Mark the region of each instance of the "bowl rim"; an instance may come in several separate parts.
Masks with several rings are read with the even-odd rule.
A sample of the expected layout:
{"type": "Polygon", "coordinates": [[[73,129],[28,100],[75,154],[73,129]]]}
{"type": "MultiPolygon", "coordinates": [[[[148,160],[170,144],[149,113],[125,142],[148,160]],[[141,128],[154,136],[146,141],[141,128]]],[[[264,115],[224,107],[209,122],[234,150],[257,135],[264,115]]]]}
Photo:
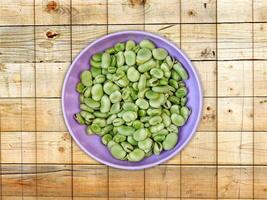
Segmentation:
{"type": "Polygon", "coordinates": [[[181,151],[189,142],[195,134],[201,118],[203,106],[203,94],[202,85],[200,81],[200,78],[193,64],[184,52],[179,48],[172,42],[165,38],[156,34],[144,31],[136,30],[131,30],[127,31],[120,31],[102,36],[90,43],[82,50],[77,55],[70,65],[65,75],[61,93],[61,106],[64,119],[66,126],[72,137],[78,146],[87,154],[95,160],[108,166],[115,168],[129,170],[139,170],[156,166],[168,160],[173,157],[181,151]],[[199,102],[199,111],[197,115],[197,119],[193,126],[192,130],[186,139],[184,143],[180,144],[182,145],[169,155],[160,160],[150,163],[138,166],[132,166],[122,165],[111,163],[102,159],[97,157],[91,153],[84,147],[83,147],[79,141],[75,136],[68,122],[64,105],[65,101],[64,100],[64,96],[67,83],[70,73],[72,69],[82,54],[83,54],[90,48],[99,42],[113,36],[121,35],[122,34],[141,34],[145,36],[149,36],[161,40],[171,46],[177,51],[178,51],[185,60],[189,65],[195,77],[197,84],[197,89],[199,92],[200,97],[199,102]]]}

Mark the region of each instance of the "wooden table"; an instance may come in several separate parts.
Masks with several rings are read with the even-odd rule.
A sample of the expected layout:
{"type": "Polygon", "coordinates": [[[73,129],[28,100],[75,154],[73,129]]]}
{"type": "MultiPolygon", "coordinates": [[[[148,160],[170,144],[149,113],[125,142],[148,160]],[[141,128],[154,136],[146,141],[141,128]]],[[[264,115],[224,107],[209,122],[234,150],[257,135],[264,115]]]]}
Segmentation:
{"type": "Polygon", "coordinates": [[[126,198],[130,200],[155,199],[267,199],[267,25],[267,1],[263,0],[112,0],[0,0],[0,120],[1,142],[1,196],[3,200],[32,199],[49,200],[86,200],[121,200],[126,198]],[[181,153],[169,161],[157,167],[139,171],[127,171],[114,169],[100,164],[83,153],[71,138],[64,123],[60,106],[62,81],[72,60],[82,48],[97,38],[112,32],[132,29],[154,32],[167,38],[183,49],[191,59],[196,67],[202,80],[204,93],[204,106],[202,120],[195,137],[181,153]]]}

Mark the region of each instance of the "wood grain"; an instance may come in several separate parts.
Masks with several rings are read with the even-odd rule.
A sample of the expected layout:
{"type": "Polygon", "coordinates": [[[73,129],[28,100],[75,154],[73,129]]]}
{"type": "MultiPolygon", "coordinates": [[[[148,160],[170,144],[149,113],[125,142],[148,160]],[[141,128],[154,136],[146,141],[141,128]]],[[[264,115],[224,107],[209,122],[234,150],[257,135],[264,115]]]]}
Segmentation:
{"type": "Polygon", "coordinates": [[[219,167],[218,172],[218,189],[219,193],[218,194],[219,198],[232,198],[234,199],[253,198],[253,167],[232,167],[228,166],[230,167],[219,167]]]}
{"type": "Polygon", "coordinates": [[[211,167],[189,166],[183,166],[181,172],[181,180],[182,178],[181,187],[182,197],[199,198],[205,198],[203,199],[210,198],[215,198],[216,196],[216,169],[215,167],[211,167]]]}
{"type": "Polygon", "coordinates": [[[176,198],[180,197],[180,167],[178,166],[159,166],[146,170],[145,171],[145,196],[151,198],[151,197],[168,198],[176,198]]]}
{"type": "Polygon", "coordinates": [[[230,164],[234,165],[243,164],[252,165],[253,163],[253,133],[251,132],[218,132],[218,163],[221,164],[230,164]]]}
{"type": "Polygon", "coordinates": [[[217,0],[218,18],[218,22],[251,22],[252,20],[252,1],[250,0],[235,0],[234,3],[230,0],[217,0]]]}
{"type": "Polygon", "coordinates": [[[217,110],[216,99],[214,98],[204,98],[202,116],[200,123],[198,127],[198,131],[216,131],[216,126],[217,110]]]}
{"type": "Polygon", "coordinates": [[[182,23],[212,23],[216,22],[216,0],[181,0],[181,19],[182,23]]]}
{"type": "Polygon", "coordinates": [[[265,166],[255,166],[254,169],[254,198],[262,198],[262,199],[266,198],[267,194],[267,177],[266,175],[267,171],[267,167],[265,166]]]}
{"type": "Polygon", "coordinates": [[[27,27],[0,27],[0,61],[1,65],[7,63],[30,63],[34,61],[34,27],[30,26],[25,26],[27,27]]]}
{"type": "Polygon", "coordinates": [[[97,0],[93,1],[79,0],[76,0],[72,1],[72,23],[75,24],[106,24],[107,22],[107,0],[97,0]]]}
{"type": "Polygon", "coordinates": [[[0,2],[0,24],[3,25],[30,25],[34,24],[34,17],[33,19],[34,11],[34,0],[6,0],[0,2]]]}
{"type": "Polygon", "coordinates": [[[60,97],[61,95],[62,83],[64,79],[64,77],[70,64],[71,63],[37,63],[36,66],[36,79],[38,80],[36,83],[36,96],[39,97],[60,97]]]}
{"type": "Polygon", "coordinates": [[[254,164],[259,165],[266,165],[267,163],[267,145],[267,132],[254,132],[254,164]]]}
{"type": "Polygon", "coordinates": [[[254,58],[257,59],[266,59],[267,47],[267,36],[266,38],[267,30],[267,25],[263,23],[258,23],[260,24],[254,24],[254,35],[253,39],[254,43],[254,58]]]}
{"type": "Polygon", "coordinates": [[[34,65],[30,63],[2,63],[0,68],[0,97],[34,97],[35,93],[35,89],[34,70],[34,65]]]}
{"type": "Polygon", "coordinates": [[[257,131],[267,131],[267,124],[265,123],[267,119],[267,97],[255,97],[254,100],[254,130],[257,131]]]}
{"type": "Polygon", "coordinates": [[[181,27],[181,47],[186,53],[188,55],[190,59],[197,60],[214,60],[216,57],[217,52],[216,51],[216,25],[214,24],[182,24],[181,27]]]}
{"type": "Polygon", "coordinates": [[[247,98],[243,97],[245,98],[219,98],[218,101],[218,130],[221,131],[252,131],[253,129],[253,102],[252,98],[247,98]]]}
{"type": "Polygon", "coordinates": [[[70,22],[70,15],[71,11],[70,4],[70,0],[35,0],[35,24],[40,25],[50,25],[69,24],[70,22]]]}
{"type": "Polygon", "coordinates": [[[267,10],[267,2],[264,0],[253,0],[254,4],[253,8],[254,10],[254,21],[257,22],[266,22],[267,20],[267,14],[266,16],[267,10]]]}
{"type": "Polygon", "coordinates": [[[252,59],[252,25],[250,24],[245,24],[239,23],[241,24],[219,24],[217,25],[218,31],[217,29],[218,39],[218,59],[221,60],[243,59],[252,59]]]}
{"type": "Polygon", "coordinates": [[[197,132],[196,134],[185,149],[181,152],[181,160],[182,164],[203,164],[201,163],[210,164],[216,164],[216,132],[197,132]]]}
{"type": "Polygon", "coordinates": [[[70,31],[70,26],[39,26],[41,27],[36,27],[36,61],[39,62],[46,62],[50,63],[55,62],[70,62],[71,60],[71,51],[70,46],[71,42],[70,31]]]}
{"type": "Polygon", "coordinates": [[[254,95],[257,96],[266,96],[267,92],[267,61],[254,61],[254,95]]]}
{"type": "Polygon", "coordinates": [[[105,166],[93,165],[88,166],[84,165],[77,165],[73,167],[73,195],[79,197],[77,196],[96,197],[107,197],[108,193],[108,181],[107,175],[108,177],[107,171],[107,167],[105,166]]]}
{"type": "Polygon", "coordinates": [[[145,2],[145,23],[180,23],[180,0],[168,0],[168,3],[163,2],[165,1],[157,0],[149,0],[145,1],[142,2],[145,2]]]}
{"type": "Polygon", "coordinates": [[[144,197],[144,170],[134,171],[128,171],[110,168],[109,171],[109,196],[112,197],[116,197],[129,198],[127,197],[136,198],[140,198],[144,197]]]}
{"type": "Polygon", "coordinates": [[[253,74],[252,61],[219,61],[218,64],[218,95],[221,96],[242,96],[240,97],[247,96],[252,96],[253,90],[253,74]]]}

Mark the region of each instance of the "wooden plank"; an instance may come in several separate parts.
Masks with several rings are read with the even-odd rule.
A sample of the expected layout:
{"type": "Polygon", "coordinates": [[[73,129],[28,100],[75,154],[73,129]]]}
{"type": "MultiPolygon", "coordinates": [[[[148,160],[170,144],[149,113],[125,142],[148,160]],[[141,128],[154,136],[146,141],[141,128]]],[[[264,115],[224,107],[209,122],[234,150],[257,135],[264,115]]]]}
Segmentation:
{"type": "MultiPolygon", "coordinates": [[[[28,164],[27,165],[23,164],[22,167],[22,182],[23,196],[33,196],[33,197],[37,195],[36,190],[37,192],[37,174],[36,176],[37,169],[36,165],[28,164]]],[[[25,199],[27,199],[26,197],[25,199]]]]}
{"type": "Polygon", "coordinates": [[[21,132],[1,132],[1,163],[21,163],[22,159],[21,144],[22,143],[21,141],[22,139],[21,132]]]}
{"type": "Polygon", "coordinates": [[[93,165],[102,164],[98,162],[85,153],[82,149],[79,148],[75,141],[72,141],[73,145],[72,143],[72,149],[73,163],[71,164],[95,164],[93,165]]]}
{"type": "Polygon", "coordinates": [[[219,61],[218,64],[218,95],[221,96],[252,96],[253,84],[253,72],[252,61],[219,61]]]}
{"type": "Polygon", "coordinates": [[[108,181],[107,167],[105,166],[93,165],[77,165],[73,166],[73,195],[79,197],[77,196],[96,197],[94,198],[102,197],[104,198],[108,196],[108,184],[107,179],[108,181]]]}
{"type": "MultiPolygon", "coordinates": [[[[117,197],[119,198],[109,198],[109,200],[144,200],[144,198],[121,198],[117,197]]],[[[149,199],[151,199],[150,197],[149,199]]],[[[147,197],[147,199],[148,199],[148,198],[147,197]]],[[[153,198],[152,197],[152,199],[153,199],[153,198]]]]}
{"type": "Polygon", "coordinates": [[[34,61],[34,29],[31,25],[26,27],[0,27],[0,60],[1,66],[5,63],[23,63],[30,62],[30,63],[34,61]]]}
{"type": "Polygon", "coordinates": [[[248,164],[252,165],[253,163],[253,132],[218,132],[218,163],[221,164],[248,164]]]}
{"type": "Polygon", "coordinates": [[[254,100],[254,130],[257,131],[267,131],[267,122],[266,124],[267,118],[267,98],[265,97],[255,97],[254,100]]]}
{"type": "Polygon", "coordinates": [[[37,163],[45,163],[50,164],[48,163],[66,164],[70,164],[71,162],[71,137],[69,133],[67,132],[37,132],[37,163]]]}
{"type": "Polygon", "coordinates": [[[254,61],[254,95],[257,96],[266,96],[267,94],[267,61],[254,61]]]}
{"type": "Polygon", "coordinates": [[[262,198],[262,199],[266,198],[267,194],[267,177],[266,175],[267,171],[267,167],[265,166],[255,166],[254,169],[254,198],[262,198]]]}
{"type": "Polygon", "coordinates": [[[233,198],[240,199],[247,198],[253,198],[253,167],[240,167],[236,166],[232,167],[224,166],[226,167],[219,167],[218,170],[218,197],[221,198],[233,198]]]}
{"type": "Polygon", "coordinates": [[[216,99],[214,98],[204,98],[204,102],[203,106],[202,117],[200,123],[198,127],[198,131],[216,131],[216,120],[217,116],[216,111],[216,99]]]}
{"type": "Polygon", "coordinates": [[[257,59],[266,59],[267,47],[267,24],[261,23],[260,23],[252,25],[254,26],[254,35],[253,39],[254,43],[254,58],[257,59]]]}
{"type": "MultiPolygon", "coordinates": [[[[34,132],[21,132],[22,136],[21,135],[22,139],[22,163],[36,163],[36,133],[34,132]]],[[[12,154],[13,156],[13,153],[12,154]]]]}
{"type": "Polygon", "coordinates": [[[144,14],[144,7],[145,1],[143,0],[113,0],[108,2],[108,23],[111,24],[144,24],[144,19],[145,21],[144,14]]]}
{"type": "Polygon", "coordinates": [[[242,23],[240,24],[218,24],[218,59],[221,60],[244,59],[252,59],[252,25],[250,24],[246,24],[242,23]]]}
{"type": "Polygon", "coordinates": [[[193,139],[190,142],[184,149],[181,154],[181,160],[182,164],[216,164],[216,132],[197,132],[193,139]]]}
{"type": "Polygon", "coordinates": [[[144,197],[144,170],[134,171],[128,171],[111,168],[109,170],[109,197],[121,197],[126,198],[130,197],[133,198],[139,198],[144,197]]]}
{"type": "Polygon", "coordinates": [[[190,59],[199,60],[212,60],[216,59],[216,25],[214,24],[182,24],[181,27],[181,47],[184,51],[188,55],[190,59]]]}
{"type": "Polygon", "coordinates": [[[97,197],[73,197],[73,200],[110,200],[113,198],[105,198],[99,197],[101,198],[97,197]]]}
{"type": "Polygon", "coordinates": [[[165,2],[161,0],[149,0],[145,1],[141,0],[137,1],[132,0],[131,2],[144,2],[145,8],[145,23],[180,23],[180,0],[168,0],[168,3],[165,2]]]}
{"type": "Polygon", "coordinates": [[[36,117],[37,131],[67,131],[64,121],[61,109],[60,100],[61,99],[37,99],[36,102],[36,108],[37,110],[36,117]]]}
{"type": "Polygon", "coordinates": [[[0,24],[3,25],[25,25],[34,24],[34,17],[33,19],[34,11],[34,1],[32,0],[6,0],[0,2],[0,24]]]}
{"type": "Polygon", "coordinates": [[[36,79],[39,81],[36,81],[36,96],[39,97],[61,97],[61,93],[62,85],[66,72],[67,71],[70,64],[71,63],[37,63],[36,66],[36,79]]]}
{"type": "Polygon", "coordinates": [[[200,77],[204,94],[203,93],[204,97],[215,97],[216,95],[216,81],[217,77],[216,70],[216,62],[214,61],[194,61],[193,63],[197,70],[200,77]]]}
{"type": "Polygon", "coordinates": [[[234,2],[230,0],[217,0],[217,8],[218,22],[252,22],[252,1],[250,0],[235,0],[234,2]]]}
{"type": "Polygon", "coordinates": [[[252,131],[253,127],[253,99],[244,97],[245,98],[219,98],[218,101],[218,130],[221,131],[252,131]]]}
{"type": "Polygon", "coordinates": [[[36,61],[39,62],[46,62],[50,63],[57,62],[70,62],[71,60],[70,45],[71,41],[70,34],[70,26],[42,26],[38,27],[37,25],[36,30],[36,61]]]}
{"type": "Polygon", "coordinates": [[[181,187],[182,197],[199,198],[205,198],[203,199],[210,198],[215,198],[216,196],[216,167],[212,167],[204,166],[206,167],[192,166],[183,166],[181,172],[181,180],[182,178],[181,187]]]}
{"type": "Polygon", "coordinates": [[[178,166],[168,166],[164,165],[166,166],[159,166],[145,170],[145,196],[151,198],[151,197],[168,198],[175,198],[180,197],[180,167],[178,166]]]}
{"type": "Polygon", "coordinates": [[[104,26],[72,26],[72,52],[73,58],[76,57],[79,52],[83,49],[90,43],[94,41],[96,39],[100,37],[105,35],[107,32],[107,27],[106,25],[104,26]]]}
{"type": "Polygon", "coordinates": [[[167,25],[145,25],[145,31],[148,31],[153,33],[158,34],[166,38],[172,42],[177,46],[180,47],[180,26],[179,24],[173,25],[175,24],[171,25],[165,24],[167,25]]]}
{"type": "Polygon", "coordinates": [[[0,115],[1,121],[1,131],[34,131],[35,129],[35,104],[34,99],[11,99],[1,98],[0,101],[1,117],[0,115]]]}
{"type": "Polygon", "coordinates": [[[107,0],[97,0],[93,1],[79,0],[73,0],[72,3],[72,24],[107,24],[107,0]]]}
{"type": "Polygon", "coordinates": [[[22,167],[21,165],[17,165],[1,164],[1,182],[2,194],[0,195],[15,196],[22,196],[22,174],[21,176],[22,171],[22,167]]]}
{"type": "Polygon", "coordinates": [[[120,31],[135,30],[144,30],[145,25],[137,25],[133,24],[135,25],[108,25],[108,33],[111,33],[120,31]]]}
{"type": "Polygon", "coordinates": [[[254,164],[259,165],[266,165],[267,163],[267,132],[254,132],[254,164]]]}
{"type": "Polygon", "coordinates": [[[212,23],[216,22],[216,0],[181,0],[181,22],[184,23],[212,23]]]}
{"type": "Polygon", "coordinates": [[[70,22],[70,0],[35,0],[35,24],[38,25],[50,25],[69,24],[70,22]]]}
{"type": "Polygon", "coordinates": [[[254,15],[254,22],[266,22],[267,20],[267,2],[264,0],[255,0],[253,1],[254,5],[253,3],[254,15]]]}
{"type": "Polygon", "coordinates": [[[35,93],[34,68],[34,65],[29,63],[21,63],[17,64],[13,63],[3,63],[1,64],[0,65],[0,97],[33,97],[35,93]]]}
{"type": "Polygon", "coordinates": [[[179,153],[173,157],[165,162],[164,163],[164,164],[179,165],[181,162],[181,153],[179,153]]]}
{"type": "Polygon", "coordinates": [[[69,165],[38,165],[37,168],[37,188],[38,198],[42,196],[47,197],[47,196],[54,197],[52,196],[61,197],[70,197],[72,192],[71,179],[71,166],[69,165]]]}

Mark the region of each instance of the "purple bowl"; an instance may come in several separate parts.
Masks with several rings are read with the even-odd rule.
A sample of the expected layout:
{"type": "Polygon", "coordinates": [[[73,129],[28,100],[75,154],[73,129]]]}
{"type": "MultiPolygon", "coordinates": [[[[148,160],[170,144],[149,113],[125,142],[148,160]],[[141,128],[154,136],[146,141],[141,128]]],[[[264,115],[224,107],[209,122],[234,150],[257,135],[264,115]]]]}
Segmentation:
{"type": "Polygon", "coordinates": [[[173,44],[167,40],[157,35],[141,31],[124,31],[107,35],[93,42],[84,49],[75,59],[69,68],[64,81],[62,93],[62,108],[65,122],[69,131],[73,138],[83,151],[99,162],[100,162],[112,167],[130,170],[137,170],[151,167],[159,164],[171,158],[183,149],[194,135],[200,120],[202,108],[202,93],[201,86],[198,75],[191,62],[183,52],[173,44]],[[112,157],[107,148],[102,144],[99,136],[93,135],[88,136],[85,130],[85,126],[80,125],[74,120],[73,115],[79,111],[79,95],[74,88],[79,80],[79,76],[82,71],[90,68],[88,62],[90,57],[94,54],[112,46],[118,42],[124,42],[130,39],[139,42],[144,39],[148,39],[154,42],[156,46],[161,47],[167,50],[169,54],[181,62],[189,74],[189,79],[185,82],[189,90],[187,106],[191,108],[192,112],[186,124],[179,130],[179,140],[176,146],[171,150],[162,152],[159,156],[154,155],[139,162],[120,161],[112,157]]]}

